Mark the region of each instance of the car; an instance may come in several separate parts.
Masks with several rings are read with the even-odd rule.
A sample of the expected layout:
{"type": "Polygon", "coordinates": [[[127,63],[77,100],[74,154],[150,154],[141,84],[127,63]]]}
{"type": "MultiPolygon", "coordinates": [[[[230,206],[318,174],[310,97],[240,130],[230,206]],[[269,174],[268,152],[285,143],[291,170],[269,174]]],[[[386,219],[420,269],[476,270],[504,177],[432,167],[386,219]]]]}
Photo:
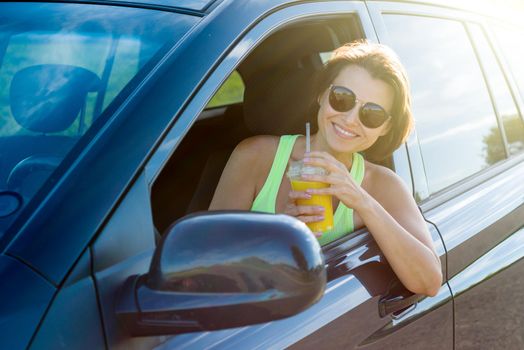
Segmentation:
{"type": "Polygon", "coordinates": [[[520,25],[488,13],[426,1],[172,0],[9,2],[0,3],[0,299],[0,348],[5,349],[320,349],[436,349],[523,348],[524,190],[524,75],[520,25]],[[444,280],[439,292],[431,297],[412,294],[401,285],[366,227],[321,247],[304,224],[288,216],[239,211],[207,211],[214,189],[231,152],[240,141],[252,135],[302,133],[304,123],[315,116],[310,81],[336,47],[358,38],[391,45],[406,67],[411,83],[416,126],[407,143],[380,164],[394,170],[412,191],[427,224],[440,259],[444,280]]]}

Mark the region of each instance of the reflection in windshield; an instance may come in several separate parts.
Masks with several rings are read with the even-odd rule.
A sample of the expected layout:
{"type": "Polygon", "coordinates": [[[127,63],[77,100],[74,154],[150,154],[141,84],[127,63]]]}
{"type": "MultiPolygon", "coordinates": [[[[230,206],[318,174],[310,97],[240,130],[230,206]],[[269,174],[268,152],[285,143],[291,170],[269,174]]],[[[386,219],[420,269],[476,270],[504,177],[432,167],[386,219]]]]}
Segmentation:
{"type": "MultiPolygon", "coordinates": [[[[93,125],[100,127],[111,114],[104,112],[120,102],[131,91],[128,85],[135,84],[134,79],[137,75],[143,76],[147,67],[178,40],[196,22],[193,17],[173,13],[132,8],[79,4],[38,3],[1,3],[0,9],[0,191],[9,191],[20,194],[24,204],[28,203],[57,168],[67,169],[61,162],[71,150],[93,125]]],[[[0,219],[0,237],[14,217],[17,212],[0,219]]]]}

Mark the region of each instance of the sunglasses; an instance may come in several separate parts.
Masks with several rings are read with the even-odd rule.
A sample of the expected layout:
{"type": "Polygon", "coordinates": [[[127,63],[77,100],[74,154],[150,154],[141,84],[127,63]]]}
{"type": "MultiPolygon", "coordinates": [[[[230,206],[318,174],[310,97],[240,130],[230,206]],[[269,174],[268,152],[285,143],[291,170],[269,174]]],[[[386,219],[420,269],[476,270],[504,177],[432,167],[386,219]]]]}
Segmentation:
{"type": "MultiPolygon", "coordinates": [[[[330,85],[329,90],[329,104],[335,111],[342,112],[346,112],[352,110],[356,105],[358,101],[354,92],[348,88],[340,86],[330,85]]],[[[383,125],[391,116],[386,112],[384,108],[377,104],[371,102],[367,102],[361,106],[359,112],[359,119],[364,126],[368,128],[377,128],[383,125]]]]}

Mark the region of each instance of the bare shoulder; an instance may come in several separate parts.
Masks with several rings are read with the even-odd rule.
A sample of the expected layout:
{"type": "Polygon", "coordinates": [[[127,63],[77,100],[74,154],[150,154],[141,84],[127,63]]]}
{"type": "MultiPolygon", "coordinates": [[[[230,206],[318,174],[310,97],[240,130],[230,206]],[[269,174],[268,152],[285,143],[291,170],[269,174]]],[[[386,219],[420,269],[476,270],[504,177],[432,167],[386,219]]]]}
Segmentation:
{"type": "Polygon", "coordinates": [[[278,146],[279,139],[276,136],[262,135],[246,138],[237,145],[230,158],[231,161],[240,165],[251,174],[255,174],[263,170],[269,166],[270,167],[275,153],[278,146]],[[247,168],[246,165],[250,165],[247,168]]]}
{"type": "Polygon", "coordinates": [[[238,144],[232,154],[228,163],[232,163],[236,168],[240,168],[244,174],[249,176],[257,184],[260,176],[261,175],[266,175],[266,170],[270,168],[278,145],[279,140],[278,136],[261,135],[246,138],[238,144]]]}
{"type": "Polygon", "coordinates": [[[365,165],[366,169],[365,176],[362,185],[367,192],[372,195],[375,199],[384,204],[392,200],[404,197],[411,197],[410,191],[400,176],[390,169],[386,167],[366,161],[365,165]]]}
{"type": "Polygon", "coordinates": [[[270,166],[266,164],[272,160],[275,150],[278,145],[278,137],[270,136],[254,136],[241,141],[237,146],[231,155],[223,171],[210,206],[210,210],[225,209],[240,209],[247,210],[250,208],[258,189],[261,177],[270,166]]]}
{"type": "Polygon", "coordinates": [[[265,135],[257,135],[245,139],[238,144],[234,151],[236,155],[252,159],[259,159],[264,156],[269,155],[273,156],[278,146],[279,139],[277,136],[265,135]]]}

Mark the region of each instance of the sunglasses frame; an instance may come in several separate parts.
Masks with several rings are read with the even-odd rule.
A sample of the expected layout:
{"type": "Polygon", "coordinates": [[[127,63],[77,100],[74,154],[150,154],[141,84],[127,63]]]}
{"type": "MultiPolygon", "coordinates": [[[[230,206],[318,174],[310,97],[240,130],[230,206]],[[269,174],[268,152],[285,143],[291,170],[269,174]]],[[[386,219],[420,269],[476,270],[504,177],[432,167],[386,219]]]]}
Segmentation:
{"type": "Polygon", "coordinates": [[[358,112],[359,122],[365,127],[369,129],[376,129],[381,127],[391,119],[391,116],[384,108],[378,104],[371,102],[365,102],[365,103],[357,98],[355,93],[350,89],[346,87],[332,84],[328,88],[328,103],[332,109],[338,112],[344,113],[352,110],[360,101],[361,105],[358,112]],[[354,97],[354,105],[346,110],[339,110],[334,107],[331,103],[330,98],[331,93],[333,93],[333,88],[338,88],[346,90],[351,93],[354,97]],[[363,120],[363,110],[366,105],[372,105],[381,109],[384,113],[385,117],[383,122],[379,125],[375,127],[371,127],[367,125],[363,120]]]}

